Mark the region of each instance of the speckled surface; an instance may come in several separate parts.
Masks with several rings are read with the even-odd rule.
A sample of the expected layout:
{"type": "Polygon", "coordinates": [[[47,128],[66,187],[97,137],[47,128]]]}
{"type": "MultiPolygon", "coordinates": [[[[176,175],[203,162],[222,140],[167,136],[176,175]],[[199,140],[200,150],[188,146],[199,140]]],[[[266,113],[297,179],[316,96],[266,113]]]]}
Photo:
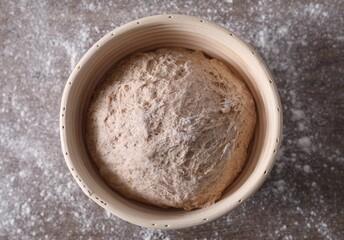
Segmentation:
{"type": "Polygon", "coordinates": [[[234,1],[177,1],[152,2],[120,1],[109,2],[67,1],[26,1],[0,2],[0,67],[0,198],[0,239],[87,239],[91,238],[132,239],[333,239],[344,239],[344,160],[343,156],[344,128],[344,78],[344,2],[339,0],[329,1],[234,1]],[[127,223],[108,213],[85,196],[75,183],[64,162],[59,139],[59,106],[64,85],[73,67],[90,46],[110,30],[131,20],[150,15],[162,13],[179,13],[192,15],[215,22],[232,30],[249,42],[259,51],[274,75],[282,100],[284,115],[284,139],[276,164],[269,177],[260,190],[232,212],[213,222],[192,229],[166,231],[145,229],[127,223]]]}

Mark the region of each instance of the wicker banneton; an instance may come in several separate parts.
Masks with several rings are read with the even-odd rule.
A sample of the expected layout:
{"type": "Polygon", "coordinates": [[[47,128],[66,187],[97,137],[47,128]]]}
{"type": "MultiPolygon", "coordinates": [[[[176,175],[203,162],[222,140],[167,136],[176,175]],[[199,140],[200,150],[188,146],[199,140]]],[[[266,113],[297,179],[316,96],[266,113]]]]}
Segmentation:
{"type": "Polygon", "coordinates": [[[237,206],[255,192],[265,180],[274,163],[279,148],[282,128],[282,116],[280,100],[276,86],[268,69],[254,49],[233,33],[213,23],[195,17],[172,14],[146,17],[126,24],[112,31],[99,40],[82,58],[72,72],[65,87],[62,98],[60,116],[60,130],[62,149],[67,165],[76,181],[87,196],[95,202],[110,212],[127,221],[137,225],[153,228],[181,228],[194,226],[211,221],[227,213],[237,206]],[[258,116],[255,134],[249,150],[247,163],[237,179],[225,191],[220,199],[214,204],[207,208],[189,211],[174,209],[164,209],[150,206],[127,199],[108,187],[90,158],[84,141],[85,115],[92,93],[103,78],[104,74],[117,62],[133,52],[157,49],[163,47],[180,47],[202,51],[208,55],[226,63],[238,72],[250,90],[255,100],[258,116]]]}

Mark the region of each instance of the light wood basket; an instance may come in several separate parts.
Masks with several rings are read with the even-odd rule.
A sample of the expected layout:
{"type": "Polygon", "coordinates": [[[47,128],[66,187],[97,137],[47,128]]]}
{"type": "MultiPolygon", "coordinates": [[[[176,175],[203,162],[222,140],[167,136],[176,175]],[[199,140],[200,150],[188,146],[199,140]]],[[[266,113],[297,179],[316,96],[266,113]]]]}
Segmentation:
{"type": "Polygon", "coordinates": [[[180,15],[160,15],[143,18],[126,24],[114,30],[106,35],[90,48],[73,70],[65,87],[62,98],[60,114],[60,130],[62,149],[67,165],[76,181],[87,196],[108,211],[125,220],[134,224],[151,228],[182,228],[202,224],[213,220],[227,213],[255,192],[265,180],[274,163],[279,148],[282,128],[282,115],[279,95],[275,84],[268,69],[254,49],[233,33],[213,23],[195,17],[180,15]],[[83,135],[85,130],[84,121],[86,112],[92,93],[110,67],[124,57],[134,52],[156,49],[162,47],[180,47],[202,51],[211,56],[227,63],[239,73],[246,83],[254,97],[258,114],[258,120],[254,138],[251,146],[247,163],[239,176],[215,204],[207,208],[189,211],[157,208],[130,200],[120,195],[108,187],[91,160],[85,146],[83,135]]]}

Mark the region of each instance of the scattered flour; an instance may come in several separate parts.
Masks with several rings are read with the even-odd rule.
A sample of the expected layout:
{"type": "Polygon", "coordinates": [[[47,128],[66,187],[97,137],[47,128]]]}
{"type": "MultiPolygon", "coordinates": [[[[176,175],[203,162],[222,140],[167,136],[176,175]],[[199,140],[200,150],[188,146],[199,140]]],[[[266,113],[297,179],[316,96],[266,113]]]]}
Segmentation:
{"type": "Polygon", "coordinates": [[[283,180],[279,180],[279,182],[278,180],[276,184],[277,190],[277,191],[281,193],[285,191],[286,189],[286,182],[283,180]]]}
{"type": "Polygon", "coordinates": [[[309,165],[305,165],[304,164],[303,169],[305,173],[310,173],[311,171],[311,169],[309,165]]]}
{"type": "Polygon", "coordinates": [[[152,229],[143,229],[140,231],[140,235],[142,238],[142,240],[171,240],[169,236],[166,236],[164,232],[162,230],[156,229],[158,230],[152,229]]]}
{"type": "Polygon", "coordinates": [[[0,239],[65,239],[101,237],[115,239],[133,238],[138,239],[181,239],[193,236],[198,239],[228,239],[228,235],[243,238],[244,231],[239,233],[240,226],[256,226],[255,237],[261,239],[344,239],[343,227],[339,224],[339,217],[344,216],[344,211],[341,207],[344,199],[338,188],[342,185],[343,168],[342,131],[339,127],[337,134],[334,129],[335,119],[343,119],[342,106],[338,96],[331,96],[335,86],[342,86],[335,73],[343,75],[344,69],[340,64],[341,58],[337,55],[338,63],[324,64],[328,52],[340,52],[344,46],[342,8],[342,1],[298,1],[294,2],[261,0],[254,4],[245,5],[240,1],[229,0],[221,2],[209,1],[169,1],[136,3],[128,1],[104,2],[83,0],[82,2],[44,1],[4,1],[1,5],[3,21],[0,30],[1,45],[0,74],[0,177],[0,239]],[[256,48],[271,70],[281,95],[284,116],[283,147],[267,181],[257,193],[223,218],[199,227],[182,230],[168,231],[144,229],[127,223],[105,211],[86,197],[75,183],[64,162],[60,147],[58,118],[61,95],[69,74],[81,57],[96,40],[114,28],[127,22],[151,14],[178,13],[196,16],[216,22],[240,35],[256,48]],[[316,93],[327,93],[312,99],[316,93]],[[336,117],[330,113],[336,111],[336,117]]]}
{"type": "Polygon", "coordinates": [[[302,149],[305,152],[309,153],[311,150],[311,139],[309,137],[305,136],[302,136],[304,137],[299,138],[297,142],[298,147],[302,149]]]}
{"type": "Polygon", "coordinates": [[[305,118],[305,114],[303,110],[297,109],[291,109],[292,114],[293,118],[297,120],[301,120],[305,118]]]}

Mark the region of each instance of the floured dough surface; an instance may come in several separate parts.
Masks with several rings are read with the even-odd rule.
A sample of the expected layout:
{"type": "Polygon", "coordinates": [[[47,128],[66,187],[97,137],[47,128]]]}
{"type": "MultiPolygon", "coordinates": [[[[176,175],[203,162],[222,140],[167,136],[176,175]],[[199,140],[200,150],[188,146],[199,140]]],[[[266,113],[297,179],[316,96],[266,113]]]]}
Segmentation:
{"type": "Polygon", "coordinates": [[[187,210],[206,207],[214,203],[240,172],[245,162],[248,146],[254,130],[256,119],[255,105],[252,96],[243,82],[226,66],[218,60],[205,57],[202,52],[183,49],[166,48],[144,53],[136,53],[118,64],[107,74],[106,79],[97,89],[91,101],[87,117],[86,136],[87,146],[92,158],[109,185],[126,197],[157,206],[182,208],[187,210]]]}

